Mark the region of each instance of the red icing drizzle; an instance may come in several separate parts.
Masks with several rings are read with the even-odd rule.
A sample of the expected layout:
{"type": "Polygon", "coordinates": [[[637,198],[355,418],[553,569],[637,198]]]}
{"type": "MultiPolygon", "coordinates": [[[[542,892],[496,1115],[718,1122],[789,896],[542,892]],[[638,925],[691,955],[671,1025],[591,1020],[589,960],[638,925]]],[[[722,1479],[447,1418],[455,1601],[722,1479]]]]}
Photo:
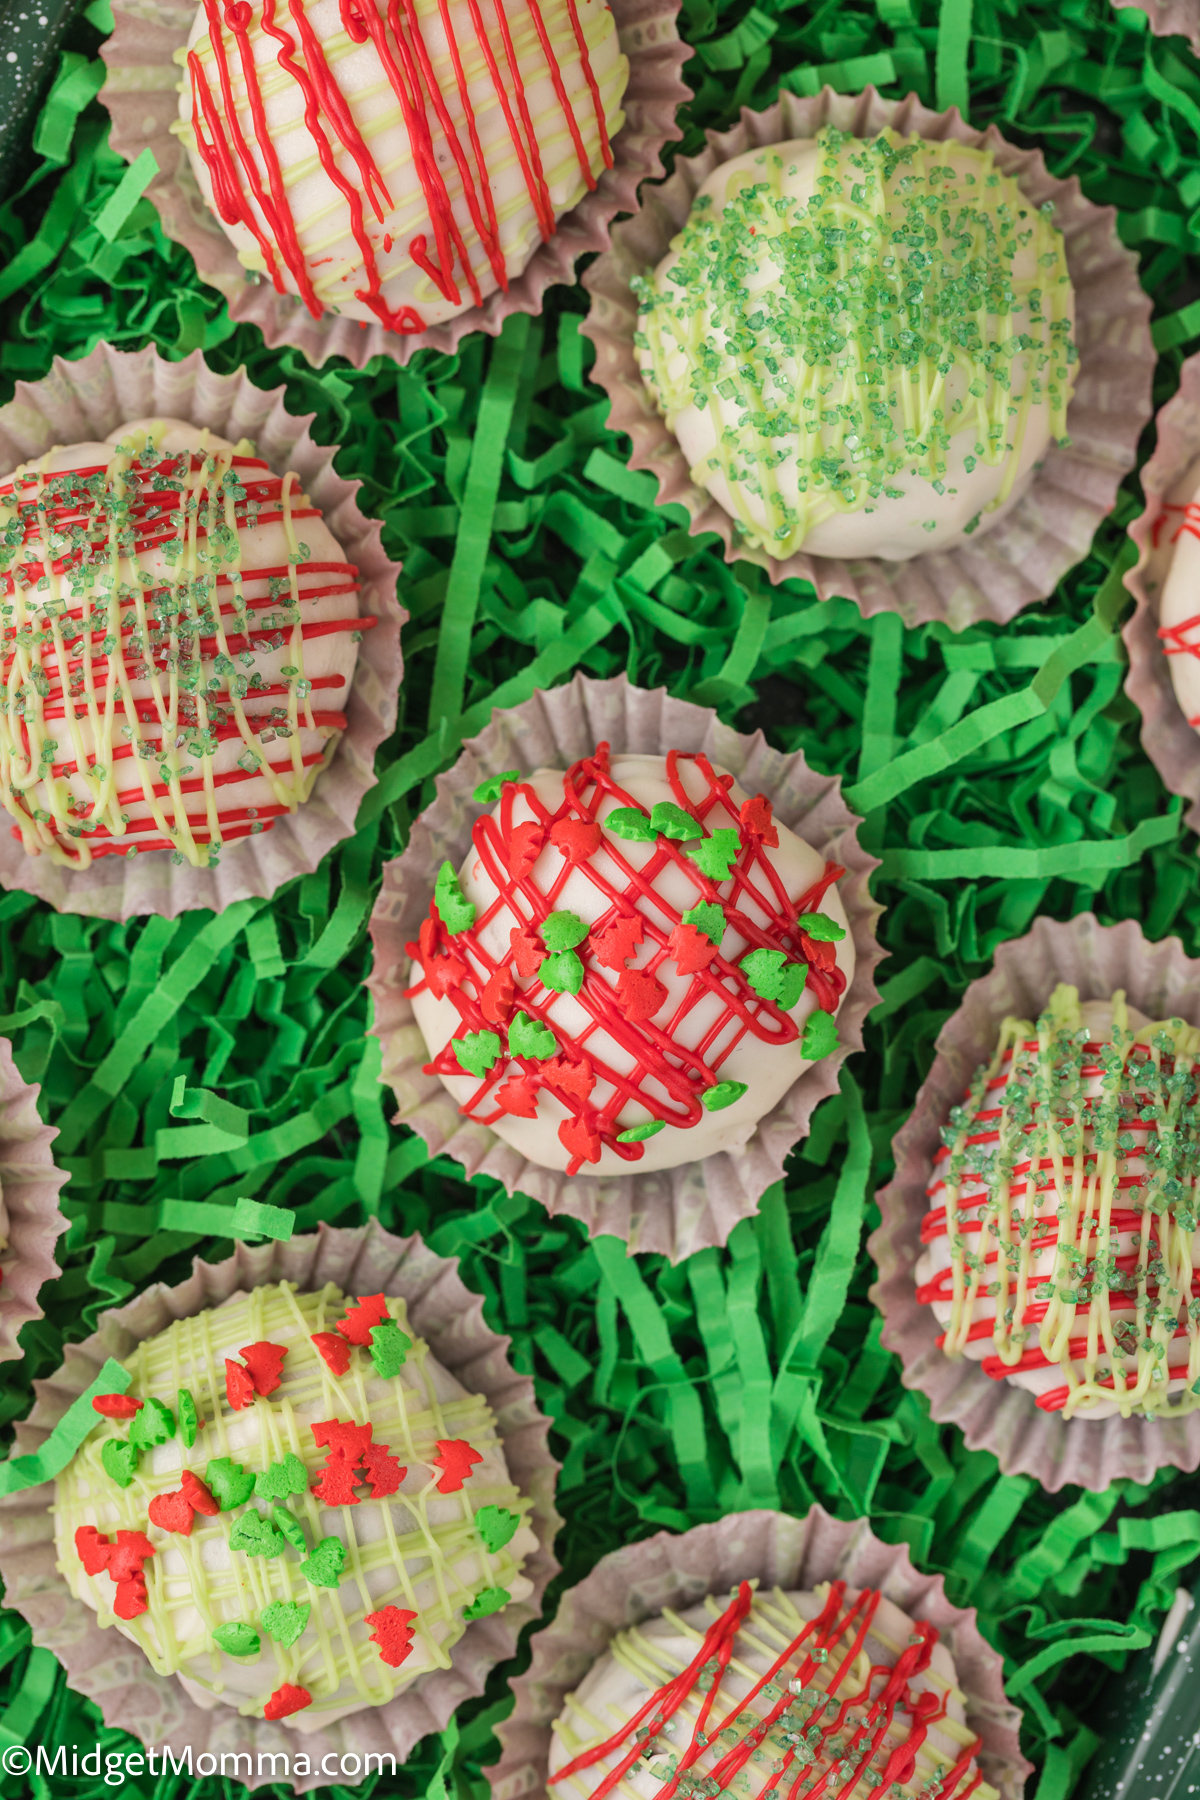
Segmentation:
{"type": "MultiPolygon", "coordinates": [[[[409,240],[408,254],[453,304],[462,300],[456,268],[477,306],[483,295],[459,227],[433,136],[435,119],[457,171],[471,221],[500,289],[508,286],[492,190],[449,0],[437,0],[469,143],[468,152],[446,104],[413,0],[387,0],[385,17],[371,0],[339,0],[341,24],[355,44],[371,44],[397,100],[435,241],[435,258],[423,232],[409,240]]],[[[196,149],[210,176],[215,209],[224,223],[243,226],[253,233],[276,291],[285,292],[283,267],[290,273],[310,314],[321,315],[267,121],[259,72],[249,34],[257,9],[246,0],[203,0],[219,93],[215,94],[199,52],[188,55],[196,149]],[[248,143],[235,101],[228,38],[232,39],[253,127],[253,144],[248,143]],[[269,193],[264,189],[255,148],[265,168],[269,193]]],[[[394,203],[305,11],[305,0],[287,0],[296,35],[277,22],[275,0],[257,0],[262,31],[277,43],[276,61],[302,92],[305,126],[322,167],[347,204],[351,230],[366,272],[366,286],[354,292],[386,329],[402,334],[421,333],[426,323],[411,306],[392,312],[384,301],[372,230],[365,216],[364,195],[381,226],[394,203]],[[356,163],[358,184],[342,172],[332,140],[356,163]]],[[[525,95],[525,81],[542,71],[520,69],[502,0],[493,0],[495,34],[485,24],[478,0],[466,0],[471,27],[499,103],[543,239],[551,237],[556,220],[525,95]],[[508,76],[503,74],[491,39],[497,34],[508,76]]],[[[550,80],[589,190],[597,184],[538,0],[527,2],[550,80]]],[[[614,166],[599,88],[574,0],[567,0],[569,19],[596,119],[604,167],[614,166]]],[[[385,254],[391,250],[391,233],[382,237],[385,254]]]]}
{"type": "MultiPolygon", "coordinates": [[[[47,570],[62,576],[107,552],[109,523],[88,484],[106,476],[106,465],[97,465],[48,476],[43,489],[33,474],[0,482],[0,498],[16,499],[25,542],[39,547],[71,541],[73,547],[0,571],[0,597],[13,594],[19,580],[31,608],[36,605],[36,583],[47,570]]],[[[41,715],[43,720],[87,719],[90,695],[100,707],[119,664],[101,650],[107,634],[102,611],[108,596],[93,594],[90,603],[55,612],[64,646],[61,657],[50,636],[48,616],[34,615],[32,629],[47,636],[36,652],[47,683],[41,715]]],[[[135,459],[124,477],[129,510],[119,538],[122,556],[137,558],[178,540],[183,497],[177,487],[185,468],[184,456],[172,453],[156,461],[135,459]]],[[[273,524],[284,518],[283,483],[261,459],[235,455],[229,460],[246,490],[232,508],[238,527],[273,524]]],[[[244,612],[276,613],[292,604],[287,564],[207,574],[218,590],[275,582],[281,591],[244,598],[244,612]]],[[[140,668],[167,671],[176,652],[175,633],[151,627],[149,642],[130,654],[126,644],[141,629],[133,601],[122,607],[122,660],[133,682],[140,668]]],[[[359,592],[355,564],[311,561],[295,568],[300,603],[359,592]]],[[[139,850],[175,850],[150,819],[130,821],[123,839],[102,824],[89,834],[92,857],[127,854],[134,837],[139,850]]],[[[288,807],[268,804],[251,814],[234,806],[217,813],[224,843],[269,829],[288,807]]],[[[225,633],[228,654],[277,649],[290,642],[294,626],[265,624],[246,633],[225,633]]],[[[136,719],[143,741],[162,736],[166,728],[153,693],[127,702],[119,696],[117,718],[136,719]]],[[[375,616],[348,616],[300,624],[303,642],[342,632],[371,630],[375,616]]],[[[210,728],[218,743],[241,735],[235,719],[213,721],[214,709],[231,704],[228,690],[205,690],[210,728]]],[[[260,777],[264,771],[235,769],[212,775],[212,786],[220,791],[260,777]]],[[[311,709],[312,727],[344,732],[348,722],[344,711],[311,709]]],[[[17,629],[9,623],[0,628],[0,673],[9,678],[17,629]]],[[[170,611],[171,586],[161,585],[142,590],[147,611],[170,611]]],[[[221,647],[215,634],[190,631],[196,657],[212,659],[221,647]]],[[[109,763],[137,759],[136,744],[118,739],[106,751],[109,763]]],[[[188,817],[197,844],[211,841],[207,810],[188,817]]],[[[279,724],[265,712],[247,715],[249,730],[258,738],[279,724]]],[[[183,694],[177,731],[198,724],[196,702],[183,694]]],[[[250,692],[250,700],[288,695],[286,684],[265,685],[250,692]]],[[[206,541],[205,496],[187,528],[206,541]]],[[[187,630],[195,602],[179,589],[178,619],[187,630]]],[[[215,597],[207,613],[228,620],[240,609],[215,597]]],[[[341,675],[313,679],[312,693],[345,687],[341,675]]],[[[78,763],[69,757],[49,765],[54,779],[77,772],[78,763]]],[[[180,782],[182,795],[204,793],[207,781],[200,775],[180,782]]],[[[119,791],[119,803],[139,803],[147,797],[143,785],[119,791]]],[[[292,505],[286,511],[292,521],[320,516],[319,508],[292,505]]],[[[276,774],[293,771],[292,759],[262,760],[276,774]]],[[[21,719],[16,733],[25,755],[30,755],[29,730],[21,719]]],[[[94,809],[80,801],[72,816],[84,822],[94,809]]],[[[204,466],[205,456],[194,452],[189,460],[193,474],[204,466]]],[[[166,782],[151,782],[156,798],[170,795],[166,782]]],[[[317,750],[300,759],[307,768],[323,760],[317,750]]],[[[301,707],[300,724],[308,729],[308,713],[301,707]]],[[[223,498],[217,509],[225,525],[223,498]]]]}
{"type": "MultiPolygon", "coordinates": [[[[796,1702],[790,1684],[808,1688],[823,1663],[827,1677],[824,1696],[815,1702],[801,1730],[818,1729],[821,1741],[809,1740],[813,1760],[798,1761],[793,1744],[773,1767],[769,1786],[783,1800],[818,1800],[836,1791],[835,1772],[841,1776],[841,1792],[851,1793],[882,1746],[902,1707],[911,1720],[905,1739],[888,1750],[878,1769],[880,1794],[913,1778],[916,1755],[932,1724],[945,1715],[945,1707],[931,1691],[913,1692],[908,1684],[928,1669],[938,1634],[935,1627],[920,1620],[894,1665],[872,1665],[862,1694],[842,1700],[837,1693],[867,1638],[881,1595],[866,1589],[847,1605],[845,1582],[833,1582],[825,1605],[724,1718],[716,1717],[715,1705],[739,1632],[751,1612],[752,1590],[743,1582],[728,1608],[710,1627],[694,1659],[681,1674],[654,1692],[624,1727],[547,1778],[549,1787],[609,1759],[617,1759],[592,1792],[591,1800],[604,1800],[646,1753],[646,1744],[679,1714],[703,1675],[707,1680],[688,1744],[671,1743],[678,1760],[674,1772],[660,1788],[655,1800],[672,1800],[682,1780],[708,1750],[722,1746],[726,1730],[739,1737],[702,1776],[725,1791],[796,1702]],[[785,1689],[760,1720],[746,1728],[743,1719],[769,1684],[785,1689]],[[843,1747],[838,1754],[828,1746],[836,1736],[843,1747]]],[[[955,1793],[982,1745],[978,1737],[931,1791],[946,1800],[955,1793]]],[[[983,1779],[978,1769],[956,1798],[966,1800],[983,1779]]]]}
{"type": "MultiPolygon", "coordinates": [[[[834,1012],[846,987],[833,944],[815,943],[796,925],[800,915],[813,912],[843,869],[831,863],[811,890],[793,901],[764,850],[776,836],[767,801],[744,819],[727,796],[732,777],[717,777],[705,756],[670,752],[666,765],[675,803],[708,829],[737,830],[739,851],[728,877],[719,883],[704,876],[679,841],[660,836],[647,863],[636,869],[625,859],[624,840],[603,831],[594,818],[602,801],[611,795],[621,807],[638,805],[611,777],[606,743],[563,775],[564,802],[551,814],[528,783],[505,783],[498,817],[484,815],[473,827],[472,845],[499,897],[467,930],[449,935],[434,905],[409,953],[419,960],[424,979],[408,991],[446,993],[460,1014],[461,1028],[426,1070],[442,1075],[462,1075],[454,1043],[466,1033],[498,1027],[495,978],[502,969],[515,973],[513,1009],[551,1027],[560,1047],[554,1062],[501,1054],[461,1112],[490,1125],[507,1113],[529,1118],[537,1090],[549,1085],[573,1114],[559,1129],[573,1173],[607,1146],[631,1162],[644,1154],[642,1142],[619,1144],[617,1118],[633,1099],[669,1125],[689,1129],[705,1117],[700,1095],[718,1083],[720,1066],[747,1034],[770,1046],[794,1042],[801,1032],[794,1019],[754,991],[738,962],[727,961],[717,950],[693,971],[684,999],[671,1016],[657,1017],[665,994],[654,975],[665,963],[678,965],[671,941],[683,918],[656,890],[656,881],[672,863],[685,872],[694,890],[691,903],[716,902],[746,943],[738,958],[759,947],[784,951],[790,961],[808,964],[806,984],[819,1010],[834,1012]],[[536,928],[560,906],[559,895],[571,871],[583,869],[610,904],[575,950],[586,971],[576,1001],[592,1021],[578,1036],[570,1036],[551,1014],[558,995],[541,984],[537,971],[545,955],[536,928]],[[683,1048],[673,1034],[696,1004],[711,993],[720,996],[722,1012],[693,1049],[683,1048]],[[548,837],[567,859],[545,893],[533,882],[534,848],[548,837]],[[524,920],[512,930],[509,952],[497,960],[480,941],[490,920],[524,920]],[[595,1039],[606,1032],[635,1061],[632,1072],[618,1072],[601,1054],[595,1039]],[[708,779],[708,792],[698,802],[689,799],[679,774],[680,761],[692,762],[708,779]],[[624,960],[648,939],[651,957],[637,969],[626,969],[624,960]],[[621,873],[619,886],[592,860],[599,849],[621,873]],[[513,823],[518,796],[535,812],[536,822],[513,823]],[[589,1100],[598,1079],[613,1090],[601,1108],[589,1100]],[[771,921],[764,927],[743,910],[751,903],[771,921]]],[[[678,940],[692,962],[700,962],[687,932],[678,940]]]]}

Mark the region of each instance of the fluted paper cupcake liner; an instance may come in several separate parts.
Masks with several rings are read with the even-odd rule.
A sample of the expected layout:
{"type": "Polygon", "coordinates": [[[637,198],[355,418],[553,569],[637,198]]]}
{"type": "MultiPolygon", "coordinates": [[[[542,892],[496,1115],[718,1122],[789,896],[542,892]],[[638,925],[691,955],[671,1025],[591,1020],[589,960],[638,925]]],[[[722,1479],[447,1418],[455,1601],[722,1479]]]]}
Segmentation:
{"type": "Polygon", "coordinates": [[[68,1229],[68,1222],[58,1209],[58,1195],[69,1177],[54,1164],[51,1146],[59,1131],[41,1122],[36,1105],[39,1087],[25,1082],[15,1064],[11,1041],[0,1037],[0,1363],[22,1355],[17,1336],[24,1325],[44,1315],[38,1296],[43,1285],[61,1274],[54,1255],[57,1239],[68,1229]]]}
{"type": "Polygon", "coordinates": [[[101,50],[109,72],[100,96],[112,114],[111,145],[131,162],[149,147],[159,168],[145,194],[157,207],[165,232],[189,251],[203,280],[223,293],[234,321],[257,324],[268,346],[294,345],[316,366],[337,355],[359,368],[379,354],[405,365],[423,347],[452,352],[466,334],[481,330],[495,336],[511,312],[540,313],[548,286],[573,282],[578,259],[608,247],[610,222],[617,213],[633,212],[640,182],[663,173],[660,153],[665,143],[680,136],[675,114],[692,96],[679,74],[691,52],[677,36],[678,0],[609,0],[622,50],[629,63],[629,83],[622,103],[626,121],[612,139],[613,168],[599,172],[596,188],[560,218],[552,238],[539,246],[522,274],[483,303],[419,334],[405,335],[329,313],[315,320],[298,297],[278,293],[268,278],[250,275],[204,200],[181,141],[169,128],[178,118],[180,70],[173,58],[185,46],[197,9],[189,0],[113,0],[114,32],[101,50]]]}
{"type": "Polygon", "coordinates": [[[865,1520],[837,1521],[815,1504],[802,1520],[767,1509],[736,1514],[678,1535],[665,1532],[605,1556],[586,1579],[563,1594],[555,1620],[531,1638],[532,1665],[511,1683],[516,1702],[510,1716],[494,1728],[503,1748],[499,1762],[487,1770],[493,1800],[546,1800],[552,1725],[567,1698],[618,1632],[669,1609],[684,1611],[711,1594],[722,1599],[743,1580],[757,1580],[763,1588],[810,1590],[824,1581],[842,1579],[855,1588],[874,1588],[914,1619],[932,1622],[954,1660],[959,1686],[965,1695],[967,1724],[983,1742],[977,1761],[985,1777],[1006,1800],[1020,1800],[1031,1765],[1021,1756],[1018,1735],[1021,1713],[1004,1698],[1001,1657],[979,1634],[975,1610],[955,1607],[945,1597],[943,1578],[914,1570],[905,1546],[888,1546],[874,1536],[865,1520]]]}
{"type": "Polygon", "coordinates": [[[1141,743],[1169,790],[1192,802],[1184,821],[1193,831],[1200,830],[1200,737],[1188,721],[1175,692],[1164,647],[1157,634],[1161,596],[1174,551],[1166,532],[1157,548],[1154,541],[1167,496],[1194,467],[1193,485],[1200,485],[1200,353],[1184,362],[1178,389],[1156,418],[1156,449],[1140,475],[1147,508],[1129,529],[1139,553],[1137,564],[1124,580],[1138,602],[1134,613],[1122,630],[1130,661],[1124,689],[1142,714],[1141,743]]]}
{"type": "Polygon", "coordinates": [[[515,1374],[507,1355],[508,1341],[483,1322],[482,1303],[457,1277],[457,1260],[437,1256],[416,1236],[398,1239],[373,1223],[348,1231],[321,1225],[317,1234],[251,1248],[240,1244],[232,1257],[211,1265],[196,1258],[191,1278],[172,1288],[158,1283],[126,1306],[103,1313],[98,1332],[67,1349],[65,1363],[51,1379],[34,1383],[38,1398],[30,1418],[16,1427],[18,1452],[37,1451],[73,1400],[95,1379],[107,1357],[126,1358],[141,1341],[248,1288],[286,1279],[311,1292],[330,1280],[352,1294],[382,1291],[405,1298],[411,1323],[441,1364],[472,1392],[484,1396],[494,1412],[512,1481],[534,1503],[530,1518],[539,1546],[522,1571],[534,1585],[531,1597],[468,1625],[447,1669],[423,1674],[408,1691],[381,1706],[361,1711],[300,1737],[276,1722],[241,1717],[232,1705],[203,1709],[190,1699],[177,1678],[158,1676],[139,1648],[111,1629],[101,1630],[95,1612],[71,1595],[56,1567],[51,1482],[0,1499],[0,1568],[7,1602],[30,1623],[35,1643],[51,1650],[65,1666],[70,1684],[97,1704],[108,1727],[125,1729],[149,1745],[216,1755],[251,1752],[255,1786],[277,1777],[261,1773],[260,1754],[305,1751],[316,1773],[292,1778],[297,1792],[322,1784],[321,1761],[327,1754],[392,1754],[400,1764],[423,1735],[443,1729],[461,1702],[482,1693],[491,1669],[514,1653],[521,1628],[539,1616],[546,1587],[559,1568],[551,1549],[560,1521],[553,1505],[557,1466],[545,1446],[550,1423],[538,1412],[531,1379],[515,1374]]]}
{"type": "Polygon", "coordinates": [[[1188,958],[1177,938],[1150,943],[1134,920],[1104,928],[1090,912],[1063,923],[1040,917],[1026,936],[998,947],[992,972],[969,986],[958,1010],[939,1033],[936,1060],[917,1097],[913,1112],[894,1140],[895,1178],[877,1196],[882,1221],[867,1245],[879,1271],[870,1296],[883,1315],[883,1343],[901,1357],[903,1383],[926,1394],[934,1420],[959,1425],[969,1448],[994,1452],[1005,1474],[1031,1474],[1051,1493],[1073,1483],[1098,1492],[1122,1477],[1144,1485],[1163,1466],[1193,1471],[1200,1463],[1200,1412],[1176,1419],[1071,1418],[1038,1410],[1033,1394],[1009,1382],[991,1380],[975,1360],[947,1358],[934,1341],[942,1330],[931,1307],[917,1302],[915,1275],[933,1157],[951,1108],[960,1104],[977,1067],[993,1056],[1002,1020],[1010,1015],[1037,1020],[1059,981],[1077,986],[1082,1000],[1105,999],[1124,988],[1130,1003],[1152,1019],[1178,1016],[1200,1025],[1200,961],[1188,958]]]}
{"type": "Polygon", "coordinates": [[[1200,5],[1197,0],[1112,0],[1117,9],[1134,6],[1148,17],[1151,31],[1158,36],[1180,35],[1188,39],[1194,53],[1200,56],[1200,5]]]}
{"type": "Polygon", "coordinates": [[[413,1126],[434,1153],[452,1156],[472,1176],[482,1172],[541,1202],[550,1211],[579,1218],[591,1234],[615,1234],[634,1250],[661,1252],[676,1261],[702,1248],[723,1245],[740,1219],[754,1214],[762,1194],[781,1177],[788,1152],[806,1132],[818,1101],[837,1091],[839,1066],[849,1052],[862,1048],[862,1021],[878,997],[872,971],[885,953],[876,943],[875,926],[882,909],[869,895],[869,876],[879,863],[857,843],[857,820],[841,798],[839,779],[810,770],[802,755],[773,751],[759,731],[749,738],[719,723],[714,711],[631,685],[624,676],[602,681],[579,675],[567,686],[537,693],[524,705],[495,713],[487,729],[466,744],[458,762],[437,780],[437,800],[415,821],[408,849],[384,868],[383,885],[371,919],[375,963],[368,981],[375,1002],[375,1033],[382,1043],[382,1078],[397,1096],[396,1122],[413,1126]],[[404,990],[412,984],[405,944],[416,939],[443,859],[459,867],[470,849],[472,823],[488,809],[472,799],[477,784],[507,769],[566,768],[607,740],[614,754],[701,751],[749,790],[768,794],[778,819],[847,872],[838,885],[856,947],[856,972],[837,1015],[839,1048],[806,1070],[758,1125],[745,1147],[661,1171],[604,1176],[568,1175],[530,1162],[487,1127],[464,1117],[438,1077],[423,1073],[429,1054],[404,990]]]}
{"type": "Polygon", "coordinates": [[[101,439],[131,420],[149,416],[178,417],[232,439],[248,436],[276,474],[293,469],[359,576],[361,613],[377,615],[378,625],[364,634],[346,707],[348,724],[309,801],[278,820],[272,829],[229,846],[215,869],[175,864],[169,851],[99,858],[83,870],[54,865],[47,856],[30,857],[9,832],[10,816],[0,812],[0,886],[32,892],[59,910],[116,920],[150,912],[172,917],[191,908],[222,909],[243,898],[269,896],[290,878],[314,871],[327,851],[352,834],[359,801],[375,782],[374,753],[394,727],[402,668],[400,628],[407,616],[396,597],[400,568],[381,549],[381,523],[364,517],[355,499],[361,484],[343,479],[332,467],[339,448],[317,445],[308,433],[314,414],[298,417],[285,410],[283,386],[266,392],[254,385],[244,369],[224,376],[209,368],[198,350],[179,363],[162,359],[153,347],[127,354],[103,343],[79,362],[56,358],[51,374],[36,383],[17,382],[15,398],[0,410],[0,475],[56,446],[101,439]]]}
{"type": "Polygon", "coordinates": [[[1139,434],[1150,415],[1154,353],[1149,332],[1150,301],[1138,285],[1136,257],[1117,241],[1114,208],[1095,206],[1083,197],[1077,179],[1057,180],[1047,172],[1041,152],[1017,150],[991,126],[985,134],[968,127],[956,108],[933,113],[911,95],[899,102],[882,99],[872,86],[857,96],[837,95],[828,87],[811,99],[786,93],[763,113],[742,109],[741,123],[726,133],[708,132],[708,147],[697,157],[677,158],[670,180],[642,192],[639,214],[613,228],[613,246],[583,276],[594,299],[583,329],[598,349],[591,377],[611,396],[610,428],[629,433],[634,447],[629,466],[655,473],[661,503],[680,502],[689,512],[692,532],[715,531],[724,541],[727,562],[743,558],[764,566],[773,582],[794,576],[811,582],[820,598],[849,597],[866,615],[897,610],[909,625],[941,620],[957,630],[983,618],[1003,622],[1050,595],[1064,573],[1083,557],[1135,459],[1139,434]],[[1015,178],[1034,204],[1053,203],[1075,292],[1079,372],[1067,419],[1071,446],[1052,446],[1024,495],[1001,521],[952,549],[894,562],[876,558],[845,560],[799,553],[781,561],[743,543],[737,521],[691,479],[688,461],[654,404],[635,360],[637,302],[631,283],[655,267],[687,220],[696,192],[716,167],[747,151],[793,138],[811,138],[826,124],[864,136],[888,126],[935,140],[950,139],[994,151],[998,167],[1015,178]]]}

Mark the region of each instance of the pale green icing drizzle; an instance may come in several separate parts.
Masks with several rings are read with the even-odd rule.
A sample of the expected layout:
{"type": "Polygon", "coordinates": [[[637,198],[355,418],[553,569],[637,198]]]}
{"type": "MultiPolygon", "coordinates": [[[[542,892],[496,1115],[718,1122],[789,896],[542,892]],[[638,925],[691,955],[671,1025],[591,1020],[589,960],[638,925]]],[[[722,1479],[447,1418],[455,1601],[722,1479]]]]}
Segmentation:
{"type": "Polygon", "coordinates": [[[894,479],[914,475],[942,493],[951,439],[967,433],[967,467],[1009,465],[994,507],[1004,503],[1015,477],[1031,406],[1045,399],[1052,435],[1063,442],[1076,354],[1070,327],[1072,296],[1061,233],[995,164],[991,151],[908,138],[887,129],[869,142],[827,127],[820,133],[817,190],[805,203],[784,192],[795,165],[768,149],[720,211],[702,194],[673,247],[680,255],[666,277],[635,280],[641,313],[635,343],[649,355],[648,385],[669,425],[688,407],[712,408],[719,441],[711,457],[691,471],[702,487],[718,472],[727,479],[745,541],[786,557],[825,519],[899,497],[894,479]],[[768,526],[754,516],[750,495],[766,507],[768,526]],[[952,377],[965,397],[947,397],[952,377]]]}
{"type": "Polygon", "coordinates": [[[262,1634],[261,1691],[239,1705],[244,1714],[259,1714],[272,1689],[284,1681],[308,1688],[314,1705],[382,1704],[428,1669],[451,1666],[451,1651],[465,1629],[462,1613],[482,1587],[512,1587],[525,1558],[512,1544],[490,1553],[474,1524],[475,1511],[491,1503],[527,1517],[530,1506],[510,1481],[489,1480],[481,1465],[458,1493],[437,1495],[436,1440],[463,1438],[486,1455],[499,1444],[494,1416],[480,1395],[438,1401],[426,1342],[410,1331],[403,1299],[388,1298],[389,1314],[414,1340],[400,1373],[379,1378],[365,1349],[353,1350],[349,1371],[336,1377],[310,1342],[313,1333],[333,1329],[348,1304],[336,1285],[307,1295],[284,1283],[253,1289],[219,1309],[179,1320],[126,1358],[135,1398],[159,1397],[173,1405],[179,1387],[191,1388],[204,1424],[190,1450],[178,1438],[158,1452],[144,1452],[131,1486],[120,1490],[99,1463],[102,1443],[126,1435],[124,1421],[103,1420],[57,1483],[55,1507],[59,1567],[74,1592],[97,1603],[101,1625],[121,1624],[160,1675],[182,1672],[219,1696],[237,1663],[213,1644],[212,1631],[221,1623],[244,1622],[262,1634]],[[203,1479],[207,1462],[224,1455],[256,1473],[291,1453],[302,1459],[312,1486],[328,1454],[315,1444],[309,1424],[324,1418],[373,1423],[373,1436],[410,1470],[401,1492],[331,1510],[308,1492],[286,1503],[304,1527],[310,1548],[326,1535],[340,1536],[349,1556],[337,1589],[313,1587],[300,1573],[302,1554],[290,1548],[270,1559],[226,1550],[226,1569],[205,1567],[205,1557],[247,1510],[268,1511],[256,1500],[212,1518],[197,1514],[190,1538],[148,1524],[149,1500],[179,1488],[182,1467],[203,1479]],[[157,1552],[145,1565],[148,1611],[131,1622],[117,1622],[110,1608],[114,1590],[107,1576],[86,1577],[73,1543],[80,1525],[146,1531],[157,1552]],[[226,1402],[224,1360],[242,1344],[263,1340],[289,1346],[279,1390],[237,1413],[226,1402]],[[390,1604],[415,1613],[413,1652],[398,1669],[382,1663],[364,1616],[390,1604]],[[311,1603],[309,1626],[291,1649],[269,1639],[259,1622],[264,1607],[277,1600],[311,1603]],[[361,1541],[355,1526],[369,1521],[383,1530],[374,1542],[361,1541]],[[155,1474],[154,1458],[177,1453],[182,1463],[155,1474]],[[434,1598],[419,1606],[416,1588],[432,1577],[434,1598]],[[387,1570],[387,1581],[372,1595],[367,1579],[387,1570]],[[193,1607],[199,1620],[185,1630],[179,1616],[193,1607]],[[168,1574],[165,1564],[179,1556],[183,1572],[168,1574]],[[248,1424],[258,1435],[241,1441],[248,1424]]]}

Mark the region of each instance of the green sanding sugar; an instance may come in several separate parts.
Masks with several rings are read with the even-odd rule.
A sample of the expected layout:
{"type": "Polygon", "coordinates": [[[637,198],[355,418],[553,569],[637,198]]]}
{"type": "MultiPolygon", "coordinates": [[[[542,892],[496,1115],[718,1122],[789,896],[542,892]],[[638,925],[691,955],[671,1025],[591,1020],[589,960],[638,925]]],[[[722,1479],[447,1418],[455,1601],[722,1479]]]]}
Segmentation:
{"type": "Polygon", "coordinates": [[[967,433],[966,467],[1008,465],[993,506],[1003,503],[1015,478],[1030,407],[1044,404],[1052,435],[1062,441],[1076,355],[1071,333],[1072,294],[1060,231],[995,165],[992,152],[902,138],[889,129],[867,142],[827,126],[817,137],[817,171],[810,196],[790,191],[784,157],[767,151],[719,211],[707,194],[697,198],[666,277],[640,278],[639,342],[650,387],[670,423],[688,408],[711,409],[717,444],[694,480],[723,476],[747,542],[789,556],[820,521],[904,494],[896,479],[914,476],[944,493],[951,440],[967,433]]]}

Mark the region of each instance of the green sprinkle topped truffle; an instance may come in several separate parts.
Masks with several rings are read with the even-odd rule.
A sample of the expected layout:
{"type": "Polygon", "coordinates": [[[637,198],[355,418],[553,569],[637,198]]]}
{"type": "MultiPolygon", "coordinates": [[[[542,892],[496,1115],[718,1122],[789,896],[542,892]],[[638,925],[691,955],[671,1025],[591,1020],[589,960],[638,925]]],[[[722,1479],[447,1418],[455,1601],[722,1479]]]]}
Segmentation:
{"type": "Polygon", "coordinates": [[[736,519],[743,542],[783,559],[797,552],[899,559],[952,546],[991,524],[1021,495],[1053,439],[1063,442],[1077,356],[1072,335],[1074,300],[1061,234],[1050,217],[997,168],[991,151],[882,132],[869,142],[827,127],[816,137],[746,154],[720,166],[699,191],[687,223],[652,276],[637,281],[641,312],[636,344],[644,379],[691,465],[691,477],[736,519]]]}

